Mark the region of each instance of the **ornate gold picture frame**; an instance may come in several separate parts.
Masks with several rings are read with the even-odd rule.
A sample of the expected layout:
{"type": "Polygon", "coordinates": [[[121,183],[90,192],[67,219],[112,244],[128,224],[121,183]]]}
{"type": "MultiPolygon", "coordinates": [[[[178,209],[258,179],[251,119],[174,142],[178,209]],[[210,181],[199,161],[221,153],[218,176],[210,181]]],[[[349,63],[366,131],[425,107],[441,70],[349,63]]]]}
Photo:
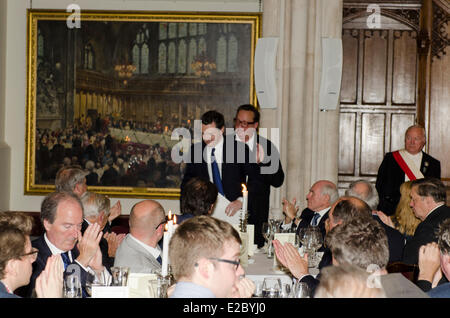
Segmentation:
{"type": "Polygon", "coordinates": [[[90,190],[118,197],[145,197],[169,199],[179,199],[179,187],[183,172],[183,164],[176,164],[170,157],[172,147],[181,141],[170,134],[176,128],[185,128],[192,132],[195,123],[205,111],[214,109],[224,114],[227,127],[231,127],[236,108],[245,103],[256,103],[253,72],[256,41],[261,34],[261,13],[225,13],[82,11],[78,15],[60,10],[29,10],[27,36],[27,92],[26,127],[25,194],[44,194],[54,190],[54,178],[58,169],[64,165],[78,165],[89,173],[87,179],[90,190]]]}

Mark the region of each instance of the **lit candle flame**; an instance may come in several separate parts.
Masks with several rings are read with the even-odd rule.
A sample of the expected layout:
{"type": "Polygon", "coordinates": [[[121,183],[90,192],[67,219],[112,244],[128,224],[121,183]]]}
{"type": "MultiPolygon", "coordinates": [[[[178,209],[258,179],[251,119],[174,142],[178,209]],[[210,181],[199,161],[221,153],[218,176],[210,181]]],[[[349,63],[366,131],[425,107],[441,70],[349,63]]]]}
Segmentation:
{"type": "Polygon", "coordinates": [[[177,224],[177,218],[175,213],[173,216],[173,223],[174,225],[177,224]]]}
{"type": "Polygon", "coordinates": [[[166,223],[164,227],[164,230],[167,231],[168,231],[168,224],[166,223]]]}
{"type": "Polygon", "coordinates": [[[247,191],[247,188],[245,184],[242,184],[242,191],[247,191]]]}
{"type": "Polygon", "coordinates": [[[170,209],[168,215],[168,220],[172,220],[172,214],[170,209]]]}

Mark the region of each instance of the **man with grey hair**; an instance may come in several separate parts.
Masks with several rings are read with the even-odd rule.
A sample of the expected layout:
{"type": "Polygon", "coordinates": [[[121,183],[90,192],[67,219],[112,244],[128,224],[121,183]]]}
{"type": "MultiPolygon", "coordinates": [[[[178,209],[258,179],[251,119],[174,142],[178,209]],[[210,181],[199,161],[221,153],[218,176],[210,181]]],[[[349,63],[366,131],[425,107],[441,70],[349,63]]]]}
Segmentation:
{"type": "MultiPolygon", "coordinates": [[[[55,180],[55,185],[56,191],[74,192],[80,199],[87,190],[86,172],[76,166],[62,167],[57,173],[55,180]]],[[[121,205],[120,200],[110,209],[110,213],[108,217],[108,223],[104,232],[110,232],[110,226],[111,222],[121,214],[121,205]]]]}
{"type": "MultiPolygon", "coordinates": [[[[81,231],[83,234],[90,224],[97,223],[100,227],[101,230],[103,230],[108,221],[108,218],[110,214],[110,201],[108,197],[104,195],[91,192],[85,192],[82,197],[81,200],[84,209],[83,216],[84,218],[81,231]]],[[[125,236],[124,234],[117,234],[113,232],[109,233],[105,233],[99,243],[102,254],[102,264],[109,270],[114,264],[114,259],[116,251],[125,236]]]]}
{"type": "Polygon", "coordinates": [[[296,201],[295,197],[292,202],[290,202],[283,198],[283,210],[285,217],[284,224],[282,225],[283,229],[287,229],[290,227],[297,228],[297,235],[301,229],[310,226],[318,226],[321,231],[323,238],[325,235],[325,224],[328,217],[331,206],[339,197],[338,191],[336,186],[333,182],[326,180],[319,180],[312,185],[306,197],[307,203],[307,208],[304,209],[301,214],[301,222],[295,217],[299,208],[295,206],[296,201]]]}
{"type": "Polygon", "coordinates": [[[130,232],[124,239],[117,250],[115,258],[114,266],[125,266],[130,268],[130,272],[135,273],[151,273],[161,271],[161,250],[158,243],[162,238],[164,233],[164,225],[167,221],[163,207],[157,201],[151,200],[144,200],[134,205],[130,213],[129,222],[130,232]]]}
{"type": "Polygon", "coordinates": [[[402,259],[402,256],[405,243],[405,239],[403,235],[397,230],[387,225],[380,219],[376,213],[376,209],[378,204],[378,194],[376,189],[374,185],[366,180],[361,179],[351,183],[349,187],[344,194],[347,196],[352,196],[362,200],[367,203],[372,210],[372,217],[381,224],[386,232],[388,238],[389,252],[389,263],[403,260],[402,259]]]}

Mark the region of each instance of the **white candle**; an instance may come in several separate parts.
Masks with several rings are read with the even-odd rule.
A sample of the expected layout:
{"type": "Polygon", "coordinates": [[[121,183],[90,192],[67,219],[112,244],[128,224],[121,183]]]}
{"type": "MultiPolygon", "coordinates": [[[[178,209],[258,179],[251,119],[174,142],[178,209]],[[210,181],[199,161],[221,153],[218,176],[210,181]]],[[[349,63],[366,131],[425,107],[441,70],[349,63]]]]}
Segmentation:
{"type": "Polygon", "coordinates": [[[174,231],[172,214],[170,210],[169,209],[168,220],[169,220],[168,223],[168,230],[170,238],[172,236],[174,231]]]}
{"type": "Polygon", "coordinates": [[[168,251],[169,247],[170,235],[167,230],[164,232],[163,241],[163,247],[162,254],[163,252],[162,261],[162,270],[161,272],[162,276],[167,276],[168,272],[168,264],[169,260],[168,251]]]}
{"type": "Polygon", "coordinates": [[[242,191],[243,195],[243,207],[242,209],[244,214],[244,216],[247,211],[248,203],[248,192],[246,186],[243,184],[242,183],[243,189],[242,191]]]}

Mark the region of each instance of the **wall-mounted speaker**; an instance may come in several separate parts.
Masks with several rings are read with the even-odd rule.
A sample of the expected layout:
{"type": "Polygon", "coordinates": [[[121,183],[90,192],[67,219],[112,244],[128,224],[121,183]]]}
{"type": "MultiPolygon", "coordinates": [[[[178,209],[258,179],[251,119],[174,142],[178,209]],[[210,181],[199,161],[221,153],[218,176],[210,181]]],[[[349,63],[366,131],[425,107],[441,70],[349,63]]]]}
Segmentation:
{"type": "Polygon", "coordinates": [[[342,40],[333,38],[322,38],[322,72],[319,97],[319,104],[320,110],[336,110],[339,104],[341,84],[343,57],[342,40]]]}
{"type": "Polygon", "coordinates": [[[254,72],[256,93],[260,108],[276,108],[277,104],[277,97],[276,74],[275,69],[278,44],[278,38],[272,37],[267,37],[258,39],[255,51],[255,55],[254,72]]]}

